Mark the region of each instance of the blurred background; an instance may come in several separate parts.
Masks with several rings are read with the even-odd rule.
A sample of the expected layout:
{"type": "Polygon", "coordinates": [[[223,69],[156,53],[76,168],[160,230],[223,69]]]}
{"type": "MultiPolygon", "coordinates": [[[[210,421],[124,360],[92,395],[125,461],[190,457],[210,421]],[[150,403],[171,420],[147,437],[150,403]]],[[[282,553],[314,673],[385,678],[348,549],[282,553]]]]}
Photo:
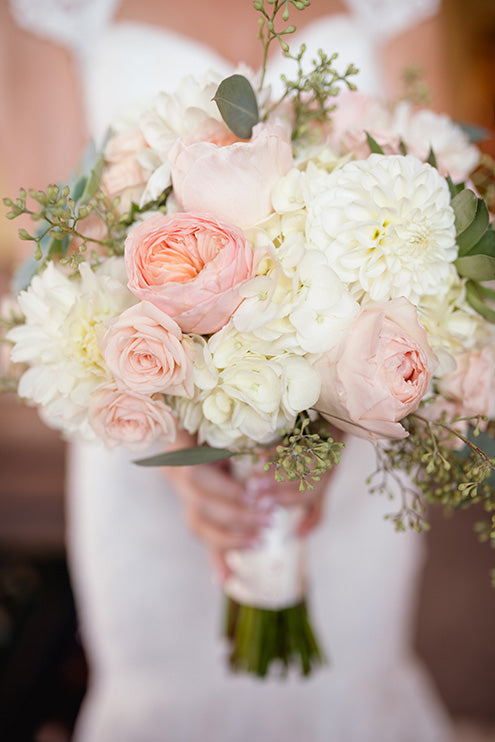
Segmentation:
{"type": "MultiPolygon", "coordinates": [[[[78,635],[77,624],[65,559],[64,536],[64,444],[56,433],[44,427],[33,410],[19,404],[14,395],[0,396],[0,740],[11,741],[61,742],[68,739],[86,686],[88,670],[78,635]]],[[[495,590],[490,584],[490,569],[495,566],[494,551],[478,543],[472,528],[477,519],[476,512],[460,513],[450,520],[435,512],[431,514],[432,529],[427,537],[429,553],[416,620],[416,643],[452,715],[458,720],[458,741],[495,740],[495,590]]],[[[444,0],[441,13],[444,35],[451,112],[457,120],[478,125],[487,131],[481,148],[495,157],[495,0],[444,0]]],[[[0,221],[0,295],[7,292],[18,245],[16,234],[17,226],[3,218],[3,206],[0,221]]],[[[0,3],[0,42],[5,41],[11,27],[5,0],[0,3]]],[[[0,195],[14,195],[17,184],[7,183],[6,168],[0,160],[0,195]]],[[[0,81],[5,86],[12,73],[7,55],[0,51],[0,81]]],[[[58,63],[70,67],[69,54],[60,48],[58,63]]],[[[40,182],[32,185],[45,185],[43,157],[39,164],[40,182]]],[[[25,45],[45,43],[25,35],[25,45]]],[[[0,50],[9,46],[1,42],[0,50]]]]}

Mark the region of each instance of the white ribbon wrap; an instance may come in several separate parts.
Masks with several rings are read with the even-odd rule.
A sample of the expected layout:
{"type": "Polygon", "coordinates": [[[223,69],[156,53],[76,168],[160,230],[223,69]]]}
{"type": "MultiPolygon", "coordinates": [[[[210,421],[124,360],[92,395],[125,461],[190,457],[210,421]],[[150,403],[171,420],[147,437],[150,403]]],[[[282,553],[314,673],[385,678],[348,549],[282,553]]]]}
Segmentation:
{"type": "MultiPolygon", "coordinates": [[[[276,610],[295,605],[303,599],[305,594],[305,584],[306,558],[305,539],[298,538],[297,531],[304,514],[303,507],[285,507],[277,506],[271,511],[274,523],[262,530],[260,546],[244,550],[232,550],[227,553],[226,560],[232,573],[224,585],[225,592],[237,602],[247,605],[276,610]]],[[[243,459],[234,459],[232,471],[239,480],[246,481],[258,468],[252,464],[250,457],[243,459]]]]}

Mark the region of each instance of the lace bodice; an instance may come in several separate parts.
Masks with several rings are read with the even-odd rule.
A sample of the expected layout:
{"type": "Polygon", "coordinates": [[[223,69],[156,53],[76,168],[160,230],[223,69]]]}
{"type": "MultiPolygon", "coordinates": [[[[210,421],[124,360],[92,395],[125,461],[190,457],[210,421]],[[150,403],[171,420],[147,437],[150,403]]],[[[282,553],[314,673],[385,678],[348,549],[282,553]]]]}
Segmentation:
{"type": "MultiPolygon", "coordinates": [[[[68,47],[78,55],[84,54],[94,39],[110,21],[118,6],[120,0],[9,0],[12,13],[19,25],[32,33],[68,47]]],[[[409,0],[405,3],[394,0],[346,0],[349,14],[372,36],[376,39],[393,36],[439,11],[440,0],[409,0]]]]}

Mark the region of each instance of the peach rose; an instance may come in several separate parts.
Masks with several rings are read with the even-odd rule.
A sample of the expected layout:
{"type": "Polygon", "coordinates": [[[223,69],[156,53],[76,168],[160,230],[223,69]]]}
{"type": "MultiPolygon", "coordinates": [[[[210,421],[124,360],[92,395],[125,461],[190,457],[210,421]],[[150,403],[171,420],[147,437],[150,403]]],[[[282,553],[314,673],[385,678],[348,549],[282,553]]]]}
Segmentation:
{"type": "Polygon", "coordinates": [[[271,213],[271,192],[276,182],[291,169],[293,162],[290,132],[280,121],[256,124],[250,141],[239,141],[221,147],[211,141],[187,141],[179,138],[169,154],[174,192],[182,210],[209,212],[226,221],[245,227],[256,223],[271,213]]]}
{"type": "Polygon", "coordinates": [[[138,203],[144,191],[148,177],[138,159],[138,152],[148,146],[141,132],[137,127],[125,131],[112,137],[108,143],[104,152],[105,160],[101,183],[102,189],[111,202],[118,197],[120,201],[116,209],[119,214],[125,214],[129,209],[132,202],[138,203]]]}
{"type": "Polygon", "coordinates": [[[215,332],[223,327],[242,300],[239,294],[239,287],[254,274],[256,265],[253,251],[242,231],[213,217],[186,213],[176,213],[171,215],[156,214],[133,228],[129,233],[125,245],[125,262],[129,280],[128,288],[139,298],[150,302],[174,319],[184,332],[192,332],[200,334],[215,332]]]}
{"type": "Polygon", "coordinates": [[[190,397],[193,393],[193,364],[194,349],[191,341],[183,336],[178,324],[167,315],[148,302],[142,302],[129,308],[108,323],[108,328],[101,342],[102,354],[109,369],[115,378],[119,387],[144,394],[152,394],[158,392],[190,397]]]}
{"type": "Polygon", "coordinates": [[[369,306],[364,309],[341,344],[318,360],[315,367],[322,377],[322,390],[316,408],[325,419],[344,431],[373,441],[377,438],[388,438],[393,439],[406,437],[407,433],[399,421],[415,410],[428,389],[437,360],[428,343],[426,331],[418,321],[416,307],[403,297],[369,306]]]}
{"type": "Polygon", "coordinates": [[[176,433],[176,423],[175,418],[170,409],[159,396],[153,397],[122,391],[110,386],[106,386],[97,391],[90,400],[88,411],[88,421],[97,436],[109,447],[120,445],[136,450],[147,448],[154,442],[160,438],[165,443],[174,442],[176,433]]]}

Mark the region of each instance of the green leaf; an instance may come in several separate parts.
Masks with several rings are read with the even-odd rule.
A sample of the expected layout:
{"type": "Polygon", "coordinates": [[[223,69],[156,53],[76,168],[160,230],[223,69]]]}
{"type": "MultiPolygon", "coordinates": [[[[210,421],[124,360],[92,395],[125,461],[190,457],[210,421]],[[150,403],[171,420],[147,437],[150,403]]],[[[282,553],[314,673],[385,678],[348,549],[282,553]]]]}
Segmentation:
{"type": "Polygon", "coordinates": [[[243,75],[235,74],[221,81],[213,99],[216,103],[223,119],[232,132],[241,139],[249,139],[252,134],[252,129],[259,121],[259,112],[255,93],[249,81],[243,75]]]}
{"type": "Polygon", "coordinates": [[[88,179],[86,175],[82,175],[76,181],[72,188],[72,196],[73,200],[77,203],[82,196],[84,192],[88,179]]]}
{"type": "Polygon", "coordinates": [[[460,276],[468,278],[475,281],[487,281],[495,279],[495,258],[487,255],[477,255],[465,256],[457,259],[454,263],[460,276]]]}
{"type": "Polygon", "coordinates": [[[492,225],[485,233],[477,243],[465,254],[468,255],[478,255],[480,254],[495,257],[495,232],[492,225]]]}
{"type": "Polygon", "coordinates": [[[469,139],[473,143],[485,140],[490,137],[490,132],[488,129],[469,123],[457,122],[459,127],[462,129],[469,139]]]}
{"type": "Polygon", "coordinates": [[[437,160],[434,152],[432,147],[430,145],[429,155],[427,161],[428,165],[429,164],[436,169],[438,169],[437,160]]]}
{"type": "Polygon", "coordinates": [[[134,461],[136,465],[149,467],[160,466],[186,466],[214,462],[234,456],[236,453],[226,449],[203,446],[198,447],[193,447],[156,455],[151,457],[134,461]]]}
{"type": "Polygon", "coordinates": [[[401,154],[405,156],[408,154],[406,145],[402,139],[401,139],[399,143],[399,147],[401,154]]]}
{"type": "Polygon", "coordinates": [[[465,189],[452,198],[451,203],[455,216],[455,220],[456,234],[458,235],[468,228],[474,219],[476,214],[477,206],[477,198],[473,191],[465,189]]]}
{"type": "Polygon", "coordinates": [[[104,165],[104,158],[102,154],[96,161],[85,184],[80,200],[81,204],[87,203],[93,196],[95,196],[100,186],[101,179],[104,165]]]}
{"type": "Polygon", "coordinates": [[[366,136],[368,145],[372,154],[373,153],[384,155],[384,152],[382,148],[371,135],[367,132],[366,131],[366,136]]]}
{"type": "Polygon", "coordinates": [[[477,206],[475,215],[472,221],[462,232],[458,233],[456,239],[459,249],[459,257],[464,256],[475,246],[485,233],[489,225],[489,213],[485,202],[481,199],[477,199],[477,206]]]}
{"type": "Polygon", "coordinates": [[[452,199],[461,192],[465,189],[465,183],[461,182],[454,184],[449,174],[448,176],[447,174],[446,179],[448,185],[451,198],[452,199]]]}
{"type": "Polygon", "coordinates": [[[495,310],[488,306],[484,299],[490,299],[493,301],[495,298],[495,292],[472,281],[467,281],[466,286],[466,299],[473,309],[490,322],[495,324],[495,310]]]}

